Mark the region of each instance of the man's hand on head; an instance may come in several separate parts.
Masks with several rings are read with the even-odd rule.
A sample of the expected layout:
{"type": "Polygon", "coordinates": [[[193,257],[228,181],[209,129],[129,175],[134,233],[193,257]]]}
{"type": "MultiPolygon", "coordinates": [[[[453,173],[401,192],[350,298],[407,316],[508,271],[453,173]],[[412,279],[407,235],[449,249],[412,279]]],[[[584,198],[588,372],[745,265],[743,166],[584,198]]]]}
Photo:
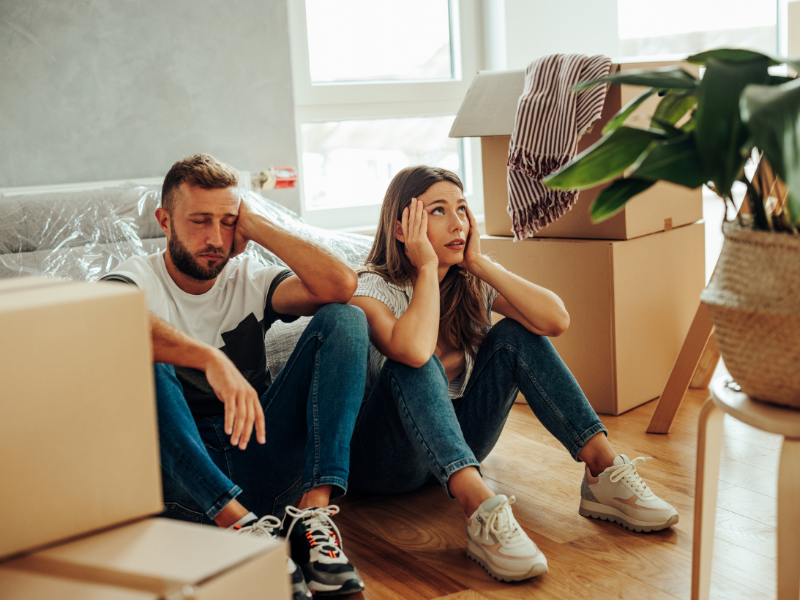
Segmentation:
{"type": "Polygon", "coordinates": [[[238,446],[242,451],[247,447],[255,424],[257,441],[263,445],[266,441],[264,412],[257,393],[236,367],[225,354],[220,351],[215,351],[213,360],[206,366],[205,373],[207,380],[219,399],[225,404],[225,417],[224,424],[226,434],[231,435],[231,446],[238,446]]]}
{"type": "Polygon", "coordinates": [[[247,245],[251,238],[249,233],[249,229],[255,217],[259,216],[251,204],[242,196],[239,203],[238,216],[236,223],[233,250],[230,257],[238,256],[246,249],[247,245]]]}

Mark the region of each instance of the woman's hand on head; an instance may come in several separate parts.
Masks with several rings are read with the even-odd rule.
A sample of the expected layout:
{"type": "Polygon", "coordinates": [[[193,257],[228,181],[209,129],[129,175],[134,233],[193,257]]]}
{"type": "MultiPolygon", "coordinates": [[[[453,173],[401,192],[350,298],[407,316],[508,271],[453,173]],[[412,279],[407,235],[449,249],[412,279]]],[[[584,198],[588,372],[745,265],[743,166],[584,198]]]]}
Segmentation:
{"type": "Polygon", "coordinates": [[[420,269],[427,264],[432,264],[438,267],[439,261],[434,249],[427,236],[428,214],[421,201],[413,198],[410,205],[403,210],[401,224],[402,231],[404,238],[405,251],[415,268],[420,269]]]}
{"type": "Polygon", "coordinates": [[[466,269],[471,272],[476,264],[483,258],[480,247],[480,234],[478,230],[477,223],[475,218],[468,206],[466,208],[469,224],[469,229],[467,243],[464,252],[464,260],[458,266],[466,269]]]}

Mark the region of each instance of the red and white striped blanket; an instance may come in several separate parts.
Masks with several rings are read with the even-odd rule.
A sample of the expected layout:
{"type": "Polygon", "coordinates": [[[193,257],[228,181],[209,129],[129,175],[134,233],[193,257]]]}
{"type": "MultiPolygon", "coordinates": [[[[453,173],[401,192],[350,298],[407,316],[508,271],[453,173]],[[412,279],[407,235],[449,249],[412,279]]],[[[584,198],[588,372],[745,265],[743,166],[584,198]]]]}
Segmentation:
{"type": "Polygon", "coordinates": [[[510,143],[508,163],[509,213],[512,219],[515,240],[531,237],[541,228],[551,223],[570,210],[577,199],[578,192],[551,190],[541,183],[542,179],[568,162],[575,154],[578,140],[601,114],[607,86],[601,85],[576,93],[569,91],[577,83],[606,76],[610,72],[611,60],[603,55],[594,56],[557,54],[541,57],[526,68],[525,87],[518,103],[515,125],[510,143]]]}

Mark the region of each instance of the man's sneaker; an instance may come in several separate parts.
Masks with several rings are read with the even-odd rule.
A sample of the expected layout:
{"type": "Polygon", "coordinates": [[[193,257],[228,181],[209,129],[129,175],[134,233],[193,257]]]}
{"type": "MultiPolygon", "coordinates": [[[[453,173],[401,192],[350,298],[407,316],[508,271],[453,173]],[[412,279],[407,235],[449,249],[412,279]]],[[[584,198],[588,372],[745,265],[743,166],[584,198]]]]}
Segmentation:
{"type": "MultiPolygon", "coordinates": [[[[266,516],[259,519],[254,519],[242,525],[235,525],[231,528],[236,534],[257,537],[264,537],[272,539],[277,539],[279,530],[281,526],[281,521],[277,518],[273,516],[266,516]]],[[[286,560],[287,572],[290,577],[292,589],[292,600],[307,600],[313,597],[305,581],[303,574],[296,564],[291,558],[287,557],[286,560]]]]}
{"type": "Polygon", "coordinates": [[[613,462],[613,466],[606,468],[599,476],[593,477],[587,466],[581,488],[580,515],[610,521],[614,521],[634,531],[643,532],[658,531],[676,524],[679,519],[678,513],[672,506],[655,495],[638,474],[636,467],[644,464],[647,458],[639,457],[631,461],[624,455],[618,455],[613,462]]]}
{"type": "Polygon", "coordinates": [[[485,568],[490,575],[502,581],[517,581],[548,573],[546,558],[518,524],[512,513],[511,506],[515,501],[515,496],[498,495],[485,501],[481,505],[467,522],[467,555],[485,568]]]}
{"type": "Polygon", "coordinates": [[[357,571],[344,554],[341,536],[331,517],[339,512],[338,506],[329,506],[325,508],[315,508],[297,509],[290,506],[285,509],[287,514],[284,520],[284,529],[290,544],[291,555],[302,571],[309,588],[313,594],[320,596],[349,594],[364,591],[364,584],[357,571]]]}

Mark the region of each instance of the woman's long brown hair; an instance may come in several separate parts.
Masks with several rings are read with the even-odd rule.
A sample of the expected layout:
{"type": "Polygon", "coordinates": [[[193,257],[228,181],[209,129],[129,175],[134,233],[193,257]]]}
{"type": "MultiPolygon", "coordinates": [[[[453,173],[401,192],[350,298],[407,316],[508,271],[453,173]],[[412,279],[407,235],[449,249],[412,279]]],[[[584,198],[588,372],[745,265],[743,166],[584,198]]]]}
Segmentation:
{"type": "MultiPolygon", "coordinates": [[[[463,185],[457,174],[444,169],[425,166],[403,168],[392,180],[386,192],[381,211],[379,227],[371,250],[366,260],[366,270],[376,273],[388,281],[401,286],[412,281],[417,271],[406,254],[403,243],[395,238],[396,222],[401,221],[403,210],[410,205],[412,199],[420,196],[434,184],[443,181],[448,181],[456,185],[463,191],[463,185]]],[[[464,350],[473,356],[483,341],[486,335],[477,327],[485,327],[488,323],[482,300],[482,282],[464,269],[453,265],[440,284],[440,321],[439,336],[452,347],[464,350]]]]}

